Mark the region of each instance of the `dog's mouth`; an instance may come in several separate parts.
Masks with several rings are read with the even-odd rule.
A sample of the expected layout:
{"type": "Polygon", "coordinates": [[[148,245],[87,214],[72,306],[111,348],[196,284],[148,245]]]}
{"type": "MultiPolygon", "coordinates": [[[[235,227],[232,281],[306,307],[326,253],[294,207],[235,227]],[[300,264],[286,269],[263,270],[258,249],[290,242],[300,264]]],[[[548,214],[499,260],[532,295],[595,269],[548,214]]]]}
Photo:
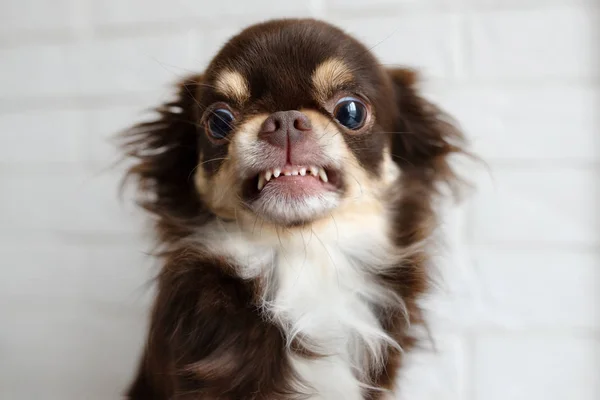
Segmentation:
{"type": "Polygon", "coordinates": [[[267,169],[260,172],[253,177],[248,179],[244,185],[244,192],[247,198],[253,199],[257,199],[264,196],[282,196],[288,199],[302,199],[312,196],[318,196],[330,192],[337,192],[341,187],[341,173],[336,169],[331,167],[315,166],[285,165],[286,166],[267,169]]]}

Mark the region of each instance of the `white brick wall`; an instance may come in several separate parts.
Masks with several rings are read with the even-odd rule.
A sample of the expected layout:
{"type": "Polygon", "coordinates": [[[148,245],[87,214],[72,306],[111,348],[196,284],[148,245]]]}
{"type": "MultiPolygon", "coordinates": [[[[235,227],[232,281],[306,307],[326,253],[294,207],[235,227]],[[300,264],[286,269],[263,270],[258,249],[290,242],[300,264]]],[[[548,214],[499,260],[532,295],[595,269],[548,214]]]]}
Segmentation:
{"type": "Polygon", "coordinates": [[[222,42],[244,25],[273,16],[318,16],[339,24],[372,46],[384,64],[411,64],[425,71],[425,91],[460,119],[478,153],[488,161],[492,171],[471,170],[480,190],[445,220],[451,251],[440,253],[440,289],[424,303],[430,313],[437,352],[428,347],[410,356],[410,366],[403,374],[402,398],[410,400],[600,400],[600,109],[600,4],[595,0],[314,0],[305,2],[224,0],[218,2],[138,0],[3,0],[0,11],[0,398],[11,400],[115,400],[130,377],[143,338],[146,312],[152,292],[147,283],[156,267],[147,256],[140,213],[117,199],[118,171],[107,169],[116,157],[109,138],[169,93],[169,84],[190,70],[201,71],[222,42]]]}

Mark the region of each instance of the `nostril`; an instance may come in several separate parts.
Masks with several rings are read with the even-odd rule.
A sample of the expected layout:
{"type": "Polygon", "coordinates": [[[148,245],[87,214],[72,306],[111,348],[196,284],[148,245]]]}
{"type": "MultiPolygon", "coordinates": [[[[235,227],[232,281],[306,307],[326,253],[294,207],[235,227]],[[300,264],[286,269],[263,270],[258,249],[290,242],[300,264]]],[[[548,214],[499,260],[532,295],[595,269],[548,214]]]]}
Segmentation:
{"type": "Polygon", "coordinates": [[[294,128],[298,130],[304,131],[308,131],[312,129],[312,128],[311,124],[309,120],[306,116],[302,115],[295,118],[293,124],[294,128]]]}
{"type": "Polygon", "coordinates": [[[268,119],[264,121],[263,126],[262,124],[261,132],[266,133],[272,133],[280,129],[280,125],[278,121],[273,118],[268,118],[268,119]]]}

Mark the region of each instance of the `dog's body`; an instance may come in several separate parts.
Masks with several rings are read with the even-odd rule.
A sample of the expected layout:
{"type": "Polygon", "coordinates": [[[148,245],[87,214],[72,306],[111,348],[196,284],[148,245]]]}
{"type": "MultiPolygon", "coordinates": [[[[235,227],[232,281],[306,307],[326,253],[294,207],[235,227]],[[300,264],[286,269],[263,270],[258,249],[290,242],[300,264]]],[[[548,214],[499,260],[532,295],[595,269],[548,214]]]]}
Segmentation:
{"type": "Polygon", "coordinates": [[[127,395],[134,400],[199,399],[378,399],[392,391],[403,353],[414,344],[408,326],[422,323],[417,301],[427,288],[430,238],[436,222],[433,206],[439,183],[453,183],[454,177],[446,158],[460,151],[461,136],[440,111],[415,93],[415,73],[401,69],[389,71],[382,68],[365,47],[332,26],[313,20],[280,20],[252,26],[226,44],[202,76],[191,77],[181,84],[178,100],[159,108],[159,120],[135,126],[127,135],[126,152],[140,161],[130,171],[138,180],[143,206],[155,215],[163,263],[148,341],[137,377],[127,395]]]}

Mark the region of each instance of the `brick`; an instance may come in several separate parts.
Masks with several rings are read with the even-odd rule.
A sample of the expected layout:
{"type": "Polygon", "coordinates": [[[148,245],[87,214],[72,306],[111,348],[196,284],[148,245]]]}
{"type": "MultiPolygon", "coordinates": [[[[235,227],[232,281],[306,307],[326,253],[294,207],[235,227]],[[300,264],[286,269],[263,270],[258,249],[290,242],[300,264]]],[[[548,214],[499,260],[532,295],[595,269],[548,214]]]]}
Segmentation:
{"type": "Polygon", "coordinates": [[[87,251],[86,258],[87,271],[83,285],[86,290],[85,298],[100,304],[113,304],[119,307],[124,307],[143,312],[151,304],[154,294],[154,279],[158,272],[159,265],[157,259],[150,254],[151,247],[149,243],[138,243],[134,245],[126,246],[93,246],[87,251]],[[106,296],[108,287],[110,290],[110,297],[106,296]]]}
{"type": "Polygon", "coordinates": [[[600,252],[583,252],[551,250],[498,250],[491,247],[482,247],[473,252],[473,257],[483,311],[481,321],[491,327],[506,329],[537,329],[542,330],[571,328],[582,329],[600,329],[600,252]]]}
{"type": "Polygon", "coordinates": [[[51,174],[20,172],[4,173],[0,175],[3,187],[3,195],[0,200],[3,212],[0,231],[19,233],[56,232],[85,232],[98,234],[121,233],[135,233],[139,227],[139,210],[134,210],[130,200],[124,199],[124,203],[119,203],[118,192],[121,174],[117,172],[111,174],[99,172],[89,173],[82,171],[64,171],[63,173],[51,174]]]}
{"type": "Polygon", "coordinates": [[[426,313],[427,320],[433,332],[455,332],[465,328],[478,327],[482,311],[478,287],[479,283],[473,268],[472,256],[467,244],[468,221],[471,214],[469,202],[464,202],[458,206],[442,208],[439,233],[443,241],[432,250],[432,265],[429,270],[433,280],[433,286],[421,304],[426,313]]]}
{"type": "Polygon", "coordinates": [[[122,155],[117,145],[117,136],[126,129],[139,122],[147,120],[145,110],[153,106],[158,106],[161,100],[157,99],[149,99],[136,105],[113,106],[98,108],[86,111],[85,115],[87,130],[84,146],[85,148],[86,159],[97,165],[102,165],[107,166],[118,160],[122,155]]]}
{"type": "Polygon", "coordinates": [[[150,245],[131,242],[127,246],[109,245],[83,245],[79,243],[45,244],[35,243],[7,245],[0,247],[0,253],[7,266],[20,266],[6,271],[10,278],[0,280],[0,303],[12,303],[17,304],[44,301],[59,303],[79,303],[139,311],[148,306],[153,292],[150,283],[156,271],[152,266],[155,260],[146,254],[150,245]]]}
{"type": "Polygon", "coordinates": [[[459,50],[459,41],[460,19],[455,14],[423,15],[418,14],[395,17],[384,17],[344,18],[334,17],[332,21],[360,40],[373,51],[383,64],[390,67],[397,65],[407,65],[421,69],[424,75],[435,78],[452,78],[457,72],[457,57],[459,50]]]}
{"type": "Polygon", "coordinates": [[[564,6],[588,6],[597,4],[595,0],[463,0],[467,6],[477,9],[485,8],[500,9],[513,9],[517,8],[532,9],[539,9],[564,6]]]}
{"type": "Polygon", "coordinates": [[[480,284],[473,269],[472,262],[465,257],[461,257],[436,264],[435,284],[421,302],[429,326],[433,332],[451,333],[460,332],[466,329],[476,329],[489,325],[489,320],[485,312],[484,304],[481,300],[480,284]]]}
{"type": "Polygon", "coordinates": [[[192,31],[163,35],[104,39],[90,41],[52,45],[30,45],[14,48],[0,49],[0,57],[4,61],[0,66],[0,99],[36,97],[49,97],[48,102],[52,101],[51,96],[88,96],[117,95],[127,93],[145,93],[149,94],[164,93],[171,89],[171,84],[193,72],[199,72],[205,67],[205,63],[196,61],[194,56],[201,53],[202,40],[192,31]]]}
{"type": "Polygon", "coordinates": [[[598,193],[596,185],[600,178],[599,173],[593,169],[563,168],[535,168],[531,169],[509,168],[496,168],[492,165],[492,177],[486,176],[480,181],[477,195],[474,200],[473,215],[474,222],[473,239],[476,243],[486,243],[501,242],[517,244],[542,243],[549,245],[575,245],[594,246],[600,243],[600,232],[597,215],[598,193]]]}
{"type": "Polygon", "coordinates": [[[182,33],[106,39],[49,45],[28,45],[19,47],[0,49],[0,57],[3,61],[0,65],[0,99],[7,101],[14,98],[47,97],[49,104],[54,96],[86,96],[117,95],[125,93],[163,93],[170,89],[171,84],[192,72],[200,71],[206,66],[194,59],[194,55],[201,53],[202,40],[192,31],[182,33]]]}
{"type": "Polygon", "coordinates": [[[453,5],[455,9],[463,0],[381,0],[370,1],[364,0],[327,0],[328,9],[346,11],[350,10],[354,11],[363,10],[371,10],[380,8],[401,10],[401,11],[429,9],[438,10],[441,8],[446,9],[452,7],[453,5]]]}
{"type": "Polygon", "coordinates": [[[560,78],[575,79],[595,78],[599,76],[600,66],[594,51],[597,47],[598,38],[596,28],[599,22],[599,13],[594,11],[571,9],[564,10],[537,10],[529,11],[473,14],[470,20],[468,38],[471,51],[471,76],[476,78],[491,79],[526,79],[539,80],[560,78]]]}
{"type": "Polygon", "coordinates": [[[0,2],[0,35],[5,35],[8,37],[14,30],[32,30],[63,29],[72,26],[76,17],[76,7],[74,7],[74,0],[58,0],[50,2],[42,0],[9,0],[0,2]]]}
{"type": "Polygon", "coordinates": [[[69,62],[77,72],[76,79],[79,93],[87,95],[116,95],[124,93],[168,91],[173,83],[192,71],[200,70],[203,66],[192,60],[194,54],[198,51],[195,47],[201,45],[201,41],[192,30],[188,32],[150,36],[128,37],[116,39],[105,39],[77,45],[75,49],[69,53],[69,62]]]}
{"type": "Polygon", "coordinates": [[[3,398],[16,399],[28,399],[41,398],[50,400],[73,399],[84,399],[99,400],[120,398],[132,375],[142,346],[147,325],[143,313],[126,313],[93,307],[83,302],[73,302],[63,303],[41,299],[32,301],[28,304],[14,303],[9,306],[5,304],[0,305],[0,312],[3,316],[3,328],[0,333],[3,361],[0,365],[0,392],[3,398]],[[35,384],[31,384],[31,376],[36,376],[35,384]]]}
{"type": "Polygon", "coordinates": [[[261,0],[250,2],[244,2],[233,0],[226,0],[212,3],[208,2],[201,3],[191,0],[177,0],[169,3],[157,2],[150,3],[142,0],[110,0],[101,2],[92,2],[93,21],[97,24],[124,24],[142,22],[153,22],[170,21],[193,18],[205,20],[218,26],[228,23],[227,18],[238,17],[247,18],[251,17],[263,19],[280,16],[310,16],[311,8],[310,2],[272,2],[268,0],[261,0]]]}
{"type": "Polygon", "coordinates": [[[447,336],[435,337],[435,344],[423,344],[423,348],[407,354],[405,368],[401,370],[401,374],[398,386],[399,392],[396,398],[400,400],[409,400],[413,399],[426,400],[464,400],[464,380],[465,362],[463,345],[459,337],[447,336]]]}
{"type": "MultiPolygon", "coordinates": [[[[72,95],[77,93],[77,84],[73,78],[76,74],[75,64],[69,58],[74,50],[74,46],[69,44],[53,44],[44,45],[40,44],[9,48],[0,48],[0,95],[0,99],[12,100],[13,98],[30,97],[49,97],[48,102],[52,102],[52,96],[72,95]]],[[[91,79],[92,75],[87,79],[91,79]]]]}
{"type": "Polygon", "coordinates": [[[3,163],[20,164],[26,165],[31,164],[54,163],[75,163],[83,160],[82,143],[84,128],[84,122],[81,112],[74,110],[61,110],[57,111],[46,111],[0,114],[0,142],[6,143],[0,147],[0,159],[3,163]]]}
{"type": "Polygon", "coordinates": [[[498,336],[478,338],[475,342],[475,351],[473,368],[476,400],[529,400],[533,399],[556,400],[570,399],[587,400],[597,400],[600,395],[600,381],[597,374],[600,367],[600,344],[595,338],[560,337],[545,335],[538,335],[527,337],[498,336]]]}
{"type": "Polygon", "coordinates": [[[7,266],[13,266],[7,272],[6,279],[0,280],[0,303],[27,301],[31,298],[45,299],[50,300],[71,299],[75,298],[82,293],[80,281],[85,270],[85,251],[78,246],[37,246],[32,244],[28,249],[23,246],[0,246],[0,253],[7,266]]]}
{"type": "Polygon", "coordinates": [[[431,97],[456,118],[468,136],[474,152],[487,161],[502,160],[535,161],[557,161],[596,162],[600,160],[600,141],[597,134],[600,124],[597,113],[600,108],[600,89],[596,86],[582,86],[548,85],[534,88],[524,87],[507,88],[493,86],[489,87],[459,88],[438,91],[431,97]]]}

